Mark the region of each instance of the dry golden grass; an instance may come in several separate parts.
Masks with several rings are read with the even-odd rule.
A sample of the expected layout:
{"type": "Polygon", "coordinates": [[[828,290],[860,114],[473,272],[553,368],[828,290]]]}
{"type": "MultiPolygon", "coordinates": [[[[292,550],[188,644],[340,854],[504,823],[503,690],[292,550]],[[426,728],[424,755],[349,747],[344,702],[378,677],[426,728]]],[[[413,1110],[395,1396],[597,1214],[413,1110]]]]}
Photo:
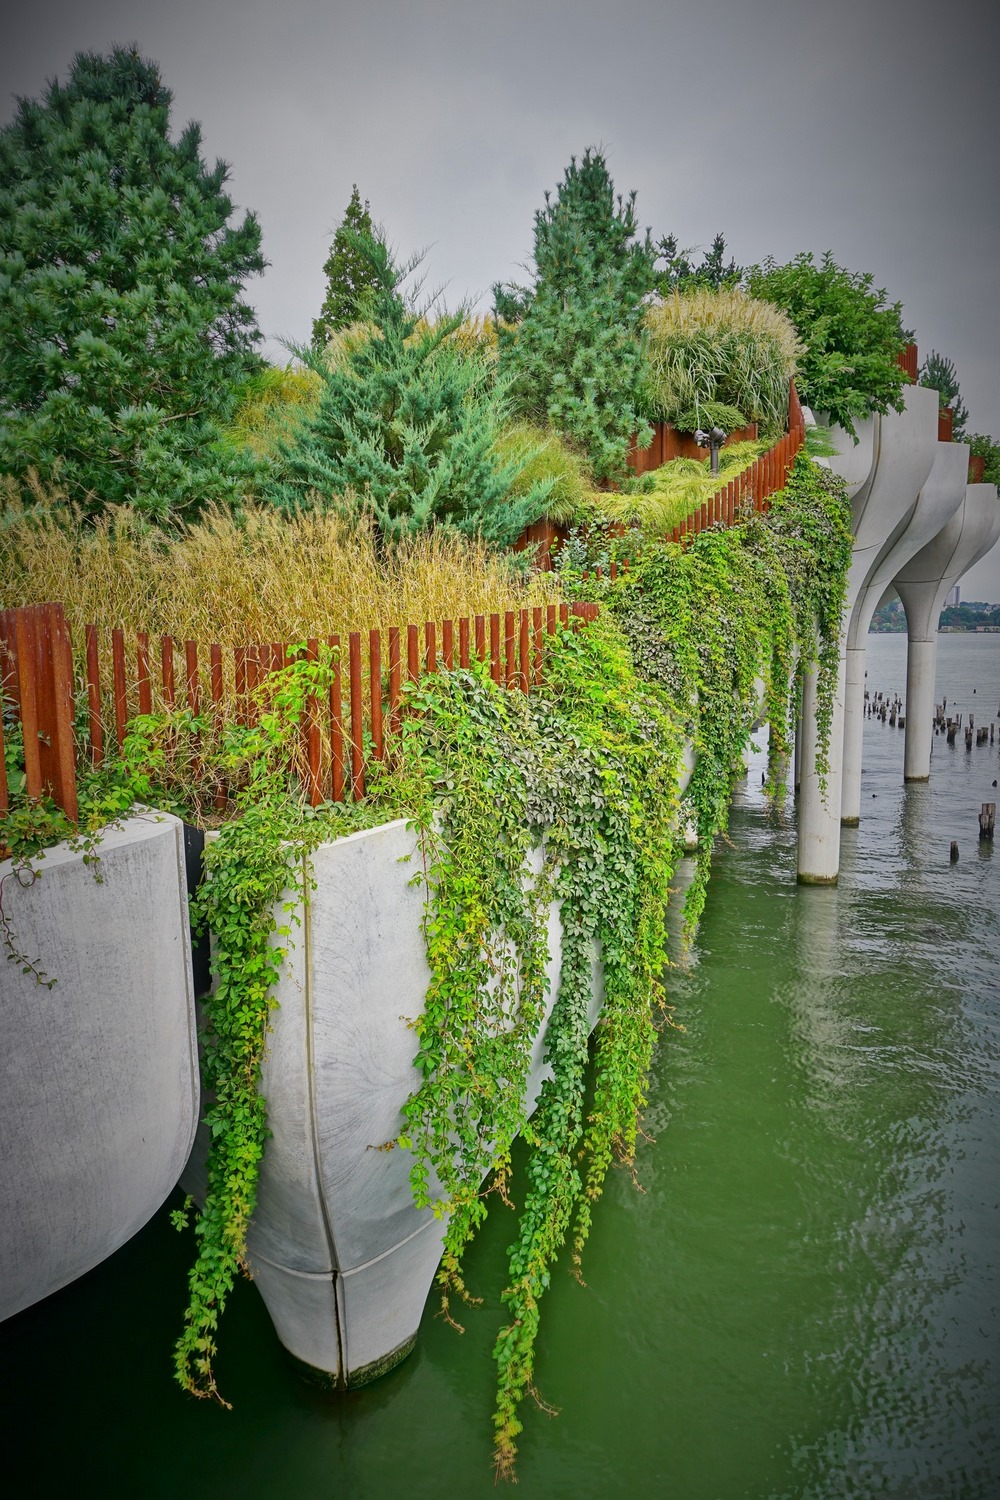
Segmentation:
{"type": "Polygon", "coordinates": [[[436,531],[382,554],[371,531],[349,529],[338,516],[316,512],[289,517],[269,508],[250,508],[239,521],[223,510],[211,511],[173,536],[145,528],[128,511],[111,512],[95,525],[83,527],[69,509],[59,506],[25,511],[8,501],[0,536],[0,607],[47,601],[63,602],[75,641],[82,641],[84,624],[94,622],[104,630],[114,627],[231,647],[259,641],[294,642],[317,636],[500,611],[555,601],[559,593],[552,575],[537,575],[525,584],[510,561],[465,538],[436,531]]]}

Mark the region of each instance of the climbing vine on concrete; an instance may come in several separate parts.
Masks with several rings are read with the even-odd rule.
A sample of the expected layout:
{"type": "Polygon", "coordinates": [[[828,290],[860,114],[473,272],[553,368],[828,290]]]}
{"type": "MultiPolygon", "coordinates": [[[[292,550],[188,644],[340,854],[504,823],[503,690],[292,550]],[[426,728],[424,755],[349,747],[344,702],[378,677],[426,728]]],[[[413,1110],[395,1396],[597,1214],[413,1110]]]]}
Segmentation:
{"type": "Polygon", "coordinates": [[[432,977],[424,1013],[416,1025],[422,1084],[405,1109],[407,1127],[399,1141],[415,1153],[411,1179],[417,1201],[450,1215],[439,1277],[446,1310],[454,1294],[468,1298],[461,1271],[462,1252],[487,1211],[489,1189],[510,1200],[510,1145],[520,1132],[530,1144],[526,1184],[503,1302],[510,1319],[497,1338],[496,1465],[501,1476],[512,1475],[521,1401],[532,1388],[539,1306],[554,1260],[571,1233],[576,1264],[588,1234],[591,1211],[614,1155],[631,1164],[652,1046],[664,959],[662,918],[671,870],[680,741],[675,726],[635,676],[627,648],[611,619],[566,636],[549,658],[546,684],[528,696],[498,691],[475,670],[425,680],[413,704],[421,713],[410,721],[411,760],[427,787],[423,833],[430,846],[427,945],[432,977]],[[584,1107],[598,944],[604,964],[604,999],[595,1039],[595,1093],[589,1115],[584,1107]],[[555,991],[547,993],[547,917],[551,899],[561,902],[561,950],[555,991]],[[545,1076],[531,1120],[526,1102],[533,1048],[546,1008],[545,1076]],[[538,873],[532,883],[524,880],[533,849],[538,873]]]}

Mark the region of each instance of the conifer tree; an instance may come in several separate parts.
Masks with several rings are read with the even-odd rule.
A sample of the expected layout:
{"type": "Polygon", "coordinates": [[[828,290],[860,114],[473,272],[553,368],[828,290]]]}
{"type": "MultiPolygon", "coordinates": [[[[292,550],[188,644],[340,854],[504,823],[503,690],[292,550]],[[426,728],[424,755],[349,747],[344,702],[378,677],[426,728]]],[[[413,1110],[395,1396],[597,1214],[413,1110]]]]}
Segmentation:
{"type": "Polygon", "coordinates": [[[329,255],[323,267],[327,280],[326,293],[319,317],[313,322],[312,345],[315,350],[321,350],[333,332],[346,328],[363,317],[365,298],[377,290],[377,279],[368,259],[359,246],[359,241],[374,235],[368,199],[362,206],[357,184],[353,184],[350,202],[335,234],[329,255]]]}
{"type": "Polygon", "coordinates": [[[431,323],[418,317],[402,295],[402,285],[417,263],[397,268],[381,238],[352,236],[349,247],[367,262],[374,288],[366,300],[366,328],[348,337],[336,367],[314,356],[311,363],[323,381],[319,402],[297,429],[294,441],[281,444],[281,475],[271,489],[277,504],[298,507],[317,495],[355,517],[370,516],[386,539],[397,540],[433,525],[447,525],[505,546],[541,514],[550,480],[514,497],[511,486],[532,454],[502,460],[493,447],[508,410],[503,386],[480,354],[463,346],[452,337],[461,322],[461,313],[431,323]]]}
{"type": "Polygon", "coordinates": [[[654,251],[648,236],[638,238],[634,191],[627,200],[617,197],[602,152],[588,148],[579,164],[573,157],[553,200],[546,192],[545,207],[536,213],[534,237],[535,282],[531,288],[494,287],[502,369],[510,373],[514,400],[525,414],[548,422],[582,449],[598,477],[614,478],[623,473],[630,437],[637,432],[642,445],[651,435],[643,416],[643,299],[654,286],[654,251]]]}
{"type": "Polygon", "coordinates": [[[155,65],[130,48],[116,48],[109,55],[77,54],[65,85],[51,81],[42,100],[19,99],[14,120],[0,131],[0,471],[22,475],[30,468],[65,485],[71,497],[92,509],[105,502],[131,502],[158,518],[213,496],[235,495],[240,485],[239,463],[215,449],[216,423],[229,415],[233,382],[261,363],[252,350],[259,336],[253,312],[240,298],[245,279],[263,269],[259,226],[253,213],[229,228],[233,205],[225,191],[226,163],[204,164],[198,124],[189,124],[175,144],[168,135],[171,97],[155,65]]]}
{"type": "Polygon", "coordinates": [[[919,374],[919,385],[937,390],[939,394],[939,404],[941,408],[949,407],[952,411],[952,434],[956,441],[964,437],[969,414],[968,409],[962,400],[955,364],[948,358],[932,350],[923,363],[919,374]]]}

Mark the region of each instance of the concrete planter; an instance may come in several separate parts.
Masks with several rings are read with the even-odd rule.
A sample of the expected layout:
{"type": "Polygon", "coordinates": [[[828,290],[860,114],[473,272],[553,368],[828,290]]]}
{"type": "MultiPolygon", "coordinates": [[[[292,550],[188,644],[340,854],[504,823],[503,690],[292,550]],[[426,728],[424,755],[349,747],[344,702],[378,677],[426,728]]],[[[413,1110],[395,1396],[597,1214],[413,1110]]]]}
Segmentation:
{"type": "Polygon", "coordinates": [[[79,1277],[117,1250],[153,1215],[174,1188],[189,1153],[199,1112],[199,1085],[182,826],[175,818],[151,812],[104,834],[99,847],[101,884],[79,854],[60,844],[35,861],[41,878],[22,886],[8,861],[0,865],[4,906],[19,947],[57,981],[47,990],[12,963],[0,963],[0,988],[5,1024],[0,1105],[0,1318],[10,1316],[79,1277]]]}
{"type": "MultiPolygon", "coordinates": [[[[320,846],[310,858],[311,887],[280,981],[262,1078],[272,1136],[265,1151],[248,1249],[254,1275],[283,1345],[316,1380],[337,1387],[363,1385],[400,1361],[412,1347],[440,1255],[444,1221],[414,1206],[409,1183],[410,1153],[385,1147],[403,1129],[402,1106],[421,1080],[412,1062],[417,1047],[410,1023],[421,1013],[429,980],[423,937],[424,887],[411,881],[421,868],[414,837],[402,820],[320,846]]],[[[553,906],[548,925],[550,1008],[558,986],[561,931],[558,910],[553,906]]],[[[185,1186],[198,1196],[202,1187],[205,1140],[200,1136],[185,1176],[185,1186]]],[[[542,1033],[536,1044],[527,1096],[533,1105],[544,1077],[542,1033]]],[[[603,995],[601,970],[595,953],[590,1024],[595,1024],[603,995]]]]}

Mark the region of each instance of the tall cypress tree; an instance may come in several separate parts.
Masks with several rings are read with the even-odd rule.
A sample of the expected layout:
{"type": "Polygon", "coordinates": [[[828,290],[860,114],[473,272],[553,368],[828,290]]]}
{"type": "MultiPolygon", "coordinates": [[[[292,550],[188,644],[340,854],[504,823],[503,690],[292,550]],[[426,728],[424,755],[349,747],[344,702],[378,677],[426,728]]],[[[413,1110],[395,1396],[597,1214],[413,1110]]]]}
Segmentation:
{"type": "Polygon", "coordinates": [[[368,199],[362,206],[357,184],[353,184],[350,202],[335,234],[329,255],[323,267],[327,280],[326,293],[319,317],[313,322],[312,345],[317,352],[322,349],[333,332],[347,327],[364,316],[364,300],[378,289],[378,282],[370,261],[358,246],[374,234],[368,199]]]}
{"type": "Polygon", "coordinates": [[[655,285],[654,250],[647,235],[638,237],[634,191],[626,201],[616,195],[602,152],[588,149],[580,163],[573,157],[553,200],[547,192],[544,208],[536,213],[534,237],[535,280],[532,288],[494,287],[502,367],[511,374],[513,399],[528,415],[546,420],[583,450],[598,477],[615,478],[623,472],[630,437],[637,432],[641,443],[650,439],[643,415],[643,300],[655,285]]]}
{"type": "Polygon", "coordinates": [[[19,99],[14,121],[0,132],[0,470],[21,475],[32,466],[46,479],[58,478],[86,507],[126,500],[159,517],[212,496],[237,493],[241,476],[214,447],[218,423],[230,413],[233,382],[260,364],[253,347],[259,336],[253,312],[242,299],[243,282],[264,268],[258,222],[251,212],[230,228],[233,204],[224,190],[228,168],[220,160],[210,170],[202,159],[200,129],[192,122],[174,143],[169,136],[170,96],[155,65],[133,49],[115,48],[109,55],[77,54],[65,86],[53,80],[40,101],[19,99]]]}

